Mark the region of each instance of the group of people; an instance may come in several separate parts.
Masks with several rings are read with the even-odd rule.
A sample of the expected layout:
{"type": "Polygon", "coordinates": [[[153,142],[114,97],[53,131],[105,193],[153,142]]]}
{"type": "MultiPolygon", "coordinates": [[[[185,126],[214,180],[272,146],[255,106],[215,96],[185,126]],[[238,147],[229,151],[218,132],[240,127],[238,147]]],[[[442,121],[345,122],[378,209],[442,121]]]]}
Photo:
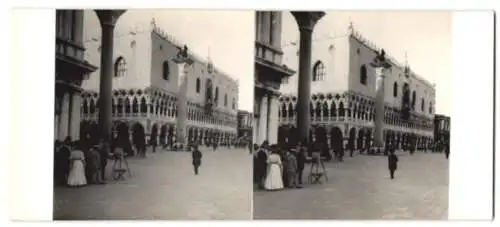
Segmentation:
{"type": "Polygon", "coordinates": [[[270,146],[266,140],[261,146],[254,145],[254,171],[254,180],[257,184],[259,188],[271,191],[280,190],[286,188],[302,188],[302,175],[307,159],[307,149],[299,143],[296,147],[285,149],[275,144],[270,146]]]}
{"type": "Polygon", "coordinates": [[[59,141],[55,141],[54,152],[54,183],[59,186],[80,187],[89,184],[105,184],[105,170],[107,163],[107,161],[111,156],[105,143],[91,146],[87,145],[82,141],[72,141],[71,137],[67,137],[63,142],[59,141]]]}

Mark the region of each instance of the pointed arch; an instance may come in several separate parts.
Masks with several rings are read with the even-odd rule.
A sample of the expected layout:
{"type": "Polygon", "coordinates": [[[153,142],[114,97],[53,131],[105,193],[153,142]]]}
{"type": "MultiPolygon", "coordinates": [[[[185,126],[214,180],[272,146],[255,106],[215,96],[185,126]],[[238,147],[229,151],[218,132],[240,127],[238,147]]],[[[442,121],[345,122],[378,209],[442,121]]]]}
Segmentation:
{"type": "Polygon", "coordinates": [[[88,114],[89,112],[89,108],[87,100],[83,100],[83,112],[84,114],[88,114]]]}
{"type": "Polygon", "coordinates": [[[325,100],[323,103],[323,107],[322,105],[323,111],[323,117],[328,117],[329,115],[329,111],[328,102],[325,100]]]}
{"type": "Polygon", "coordinates": [[[294,107],[293,103],[290,102],[288,105],[288,115],[290,118],[294,117],[294,107]]]}
{"type": "Polygon", "coordinates": [[[143,113],[147,113],[147,105],[146,98],[144,97],[141,98],[140,108],[140,112],[143,113]]]}
{"type": "Polygon", "coordinates": [[[118,98],[117,107],[117,113],[122,114],[123,112],[124,101],[122,97],[120,97],[118,98]]]}
{"type": "Polygon", "coordinates": [[[96,110],[96,108],[95,104],[94,99],[90,99],[90,112],[89,110],[90,114],[94,114],[96,110]]]}
{"type": "Polygon", "coordinates": [[[131,113],[131,105],[130,100],[127,96],[125,99],[125,113],[131,113]]]}
{"type": "Polygon", "coordinates": [[[340,117],[344,117],[345,115],[345,111],[343,102],[341,101],[339,105],[339,115],[340,117]]]}
{"type": "Polygon", "coordinates": [[[316,117],[321,117],[321,112],[322,114],[321,108],[322,106],[320,101],[317,101],[315,107],[315,113],[316,117]]]}
{"type": "Polygon", "coordinates": [[[135,97],[133,98],[132,111],[134,113],[139,113],[139,103],[137,97],[135,97]]]}
{"type": "Polygon", "coordinates": [[[421,98],[421,111],[423,112],[425,109],[425,102],[424,98],[421,98]]]}
{"type": "Polygon", "coordinates": [[[336,105],[334,100],[331,101],[330,112],[330,116],[332,117],[336,117],[337,115],[337,110],[336,105]]]}
{"type": "Polygon", "coordinates": [[[281,112],[280,110],[281,114],[280,113],[281,117],[286,118],[287,116],[287,111],[288,113],[286,103],[282,103],[281,106],[281,112]]]}

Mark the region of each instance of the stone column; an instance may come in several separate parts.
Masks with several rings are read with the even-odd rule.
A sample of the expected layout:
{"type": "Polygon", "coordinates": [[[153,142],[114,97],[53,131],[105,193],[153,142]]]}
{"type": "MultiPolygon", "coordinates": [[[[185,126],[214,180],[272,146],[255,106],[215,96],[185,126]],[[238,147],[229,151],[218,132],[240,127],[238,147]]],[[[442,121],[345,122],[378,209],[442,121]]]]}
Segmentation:
{"type": "Polygon", "coordinates": [[[71,114],[70,131],[70,135],[73,140],[79,140],[80,127],[81,115],[81,98],[80,93],[74,92],[71,96],[71,114]]]}
{"type": "Polygon", "coordinates": [[[383,131],[384,125],[385,101],[384,103],[385,90],[385,86],[384,81],[385,77],[384,72],[385,71],[381,66],[376,69],[376,89],[375,108],[376,114],[374,124],[375,125],[374,130],[374,143],[375,147],[384,147],[383,131]]]}
{"type": "Polygon", "coordinates": [[[177,105],[177,117],[176,121],[177,125],[177,142],[183,144],[183,147],[185,147],[189,141],[186,140],[186,127],[188,119],[188,106],[187,99],[188,77],[188,72],[190,64],[189,60],[185,59],[176,59],[176,63],[178,64],[178,71],[179,69],[178,76],[179,74],[178,82],[177,105]]]}
{"type": "Polygon", "coordinates": [[[257,144],[262,144],[267,138],[267,130],[268,122],[267,124],[268,112],[267,108],[268,106],[268,100],[267,96],[263,95],[261,99],[260,106],[260,114],[258,132],[258,137],[257,144]]]}
{"type": "Polygon", "coordinates": [[[58,137],[60,141],[62,141],[69,135],[68,131],[69,127],[69,123],[70,105],[70,93],[66,92],[63,96],[61,107],[61,112],[59,120],[59,127],[58,131],[59,135],[58,137]]]}
{"type": "Polygon", "coordinates": [[[101,67],[100,77],[99,104],[98,102],[99,110],[99,118],[100,138],[104,140],[105,144],[111,142],[112,118],[112,90],[113,68],[113,57],[114,35],[114,27],[118,18],[126,11],[122,10],[95,10],[100,22],[102,35],[101,40],[101,60],[100,69],[101,67]]]}
{"type": "Polygon", "coordinates": [[[264,25],[263,41],[270,44],[270,35],[272,31],[271,30],[271,15],[272,11],[268,11],[263,14],[263,27],[264,25]]]}
{"type": "Polygon", "coordinates": [[[60,140],[59,135],[59,121],[60,115],[55,115],[54,122],[54,140],[60,140]]]}
{"type": "Polygon", "coordinates": [[[297,111],[297,119],[298,139],[301,140],[309,138],[309,132],[311,125],[310,113],[311,73],[311,59],[312,37],[313,29],[316,23],[325,13],[323,12],[300,12],[294,11],[292,13],[298,25],[300,33],[300,41],[298,86],[297,111]]]}
{"type": "Polygon", "coordinates": [[[278,133],[279,121],[278,117],[279,107],[278,97],[275,95],[270,95],[269,98],[268,120],[268,135],[267,137],[269,141],[269,144],[274,144],[278,142],[278,133]]]}
{"type": "Polygon", "coordinates": [[[260,123],[258,119],[254,116],[251,117],[254,117],[253,125],[252,130],[252,143],[259,144],[260,146],[259,141],[258,135],[260,123]]]}
{"type": "Polygon", "coordinates": [[[75,17],[76,21],[74,21],[74,25],[75,25],[73,29],[75,29],[75,31],[73,31],[75,36],[73,41],[74,41],[79,44],[83,44],[83,40],[84,18],[84,11],[82,10],[74,10],[75,17]]]}

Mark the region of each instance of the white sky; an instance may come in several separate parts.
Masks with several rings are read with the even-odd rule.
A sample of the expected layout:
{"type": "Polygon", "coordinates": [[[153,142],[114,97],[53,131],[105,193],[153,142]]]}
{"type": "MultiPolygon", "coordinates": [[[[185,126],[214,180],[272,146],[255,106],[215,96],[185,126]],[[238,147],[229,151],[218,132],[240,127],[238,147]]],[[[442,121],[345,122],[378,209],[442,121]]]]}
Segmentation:
{"type": "Polygon", "coordinates": [[[210,56],[213,62],[218,68],[227,73],[233,78],[239,80],[239,87],[238,108],[244,110],[253,111],[254,43],[254,15],[253,11],[244,11],[228,10],[224,11],[208,10],[145,10],[136,9],[128,11],[120,17],[118,24],[125,23],[128,25],[148,25],[154,16],[156,25],[179,40],[186,43],[191,50],[201,56],[206,57],[210,48],[210,56]]]}
{"type": "MultiPolygon", "coordinates": [[[[452,85],[451,75],[452,21],[452,13],[448,11],[327,11],[325,16],[317,23],[313,35],[318,39],[324,39],[324,37],[341,35],[346,33],[351,20],[356,30],[379,47],[385,49],[387,53],[403,64],[405,59],[405,50],[408,54],[408,61],[413,71],[425,79],[436,84],[436,113],[451,116],[451,91],[452,85]]],[[[283,12],[282,45],[299,39],[299,33],[294,17],[288,12],[283,12]]]]}

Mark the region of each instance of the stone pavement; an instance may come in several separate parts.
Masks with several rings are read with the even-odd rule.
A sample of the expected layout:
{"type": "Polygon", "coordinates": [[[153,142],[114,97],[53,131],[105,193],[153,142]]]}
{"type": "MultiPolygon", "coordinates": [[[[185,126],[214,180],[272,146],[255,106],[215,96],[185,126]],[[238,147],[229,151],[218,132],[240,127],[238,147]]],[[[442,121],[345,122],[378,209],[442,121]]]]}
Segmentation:
{"type": "MultiPolygon", "coordinates": [[[[148,220],[155,219],[228,219],[247,220],[251,218],[252,183],[251,169],[252,157],[246,149],[235,149],[219,148],[216,153],[206,149],[202,149],[203,157],[199,175],[194,175],[190,152],[170,152],[160,151],[156,153],[148,152],[146,159],[135,157],[129,158],[129,164],[134,177],[130,178],[126,174],[127,181],[110,181],[105,185],[93,185],[77,189],[67,188],[54,188],[54,220],[132,219],[148,220]]],[[[108,164],[109,171],[112,164],[108,164]]]]}
{"type": "MultiPolygon", "coordinates": [[[[289,189],[275,192],[255,191],[253,205],[254,213],[254,219],[332,219],[355,220],[394,219],[407,219],[446,220],[448,216],[448,176],[449,165],[443,154],[437,153],[424,153],[416,152],[413,157],[406,153],[398,153],[399,163],[394,180],[390,180],[387,165],[387,158],[383,156],[368,156],[358,155],[352,158],[347,157],[343,163],[325,163],[327,167],[329,182],[318,185],[305,184],[303,189],[289,189]]],[[[305,180],[309,171],[306,167],[305,180]]]]}

